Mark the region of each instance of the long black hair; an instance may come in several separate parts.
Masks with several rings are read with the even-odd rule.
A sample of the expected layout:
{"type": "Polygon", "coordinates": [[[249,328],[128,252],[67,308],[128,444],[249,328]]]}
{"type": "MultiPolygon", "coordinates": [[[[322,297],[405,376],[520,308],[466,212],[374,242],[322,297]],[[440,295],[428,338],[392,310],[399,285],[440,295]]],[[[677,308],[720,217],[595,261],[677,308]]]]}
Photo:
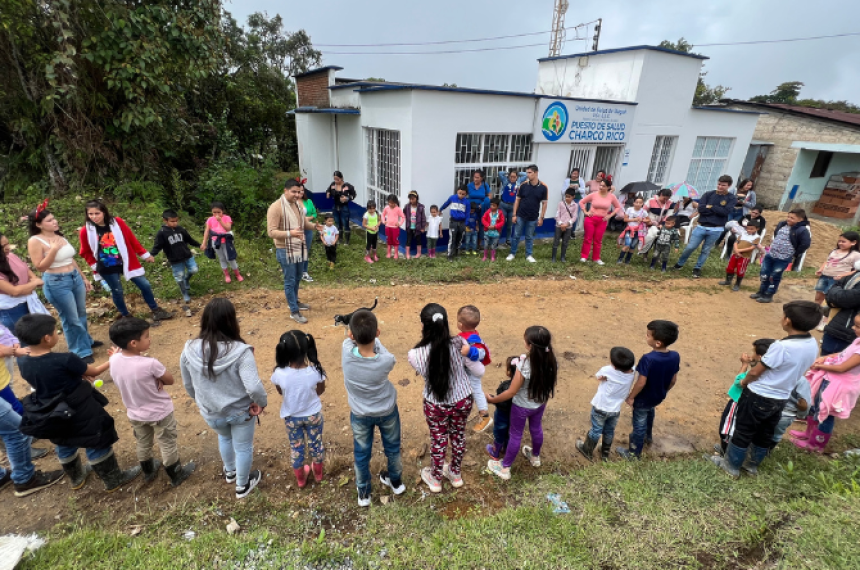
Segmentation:
{"type": "MultiPolygon", "coordinates": [[[[853,231],[846,231],[841,234],[840,237],[846,239],[846,240],[855,242],[849,251],[849,255],[856,251],[860,251],[860,233],[853,231]]],[[[837,251],[836,249],[833,251],[837,251]]]]}
{"type": "Polygon", "coordinates": [[[95,199],[88,201],[85,205],[85,224],[94,225],[87,214],[87,210],[92,209],[98,209],[103,213],[104,217],[103,223],[109,227],[113,222],[113,218],[110,214],[106,205],[101,200],[95,199]]]}
{"type": "Polygon", "coordinates": [[[245,343],[240,334],[240,328],[233,303],[226,298],[216,297],[209,302],[204,309],[201,319],[200,333],[198,337],[202,342],[203,346],[202,351],[203,357],[206,362],[207,374],[210,378],[214,376],[214,364],[219,356],[218,342],[227,343],[227,353],[232,347],[232,343],[236,342],[245,343]]]}
{"type": "Polygon", "coordinates": [[[451,356],[451,339],[447,313],[441,305],[434,303],[430,303],[423,308],[420,314],[422,325],[422,339],[415,345],[415,349],[430,345],[427,361],[427,382],[429,390],[437,400],[444,400],[447,396],[450,388],[451,356]]]}
{"type": "MultiPolygon", "coordinates": [[[[12,285],[17,285],[19,281],[18,277],[11,268],[8,257],[3,247],[0,247],[0,273],[7,278],[8,282],[12,285]]],[[[0,242],[5,235],[0,234],[0,242]]]]}
{"type": "Polygon", "coordinates": [[[275,351],[276,368],[286,368],[292,366],[299,367],[303,367],[308,363],[314,366],[321,376],[325,378],[325,372],[318,358],[318,353],[314,337],[299,330],[292,330],[283,334],[280,338],[275,351]]]}
{"type": "MultiPolygon", "coordinates": [[[[41,234],[41,229],[36,225],[42,223],[46,218],[52,214],[49,210],[45,209],[38,211],[35,209],[30,212],[28,216],[28,230],[30,237],[41,234]]],[[[63,236],[62,232],[58,230],[55,234],[63,236]]]]}
{"type": "Polygon", "coordinates": [[[551,343],[551,333],[543,326],[531,326],[525,330],[524,339],[529,345],[528,357],[531,371],[528,388],[528,399],[538,403],[545,403],[553,396],[557,380],[558,364],[551,343]]]}

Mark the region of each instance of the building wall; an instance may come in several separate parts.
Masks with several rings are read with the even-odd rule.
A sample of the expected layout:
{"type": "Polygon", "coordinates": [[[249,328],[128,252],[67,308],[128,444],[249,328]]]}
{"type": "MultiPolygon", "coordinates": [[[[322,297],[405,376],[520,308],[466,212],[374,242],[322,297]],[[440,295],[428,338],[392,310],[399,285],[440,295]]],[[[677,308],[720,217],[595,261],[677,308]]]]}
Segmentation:
{"type": "Polygon", "coordinates": [[[297,90],[297,103],[298,107],[307,107],[328,108],[330,99],[328,87],[330,83],[330,75],[328,71],[324,71],[307,76],[296,78],[297,90]]]}
{"type": "MultiPolygon", "coordinates": [[[[769,109],[766,114],[760,115],[753,138],[773,143],[756,183],[756,191],[759,200],[767,207],[777,207],[781,201],[785,192],[800,150],[791,148],[791,144],[796,141],[850,144],[860,144],[860,129],[820,120],[798,116],[776,110],[769,109]]],[[[733,104],[730,108],[756,110],[756,107],[740,104],[733,104]]]]}
{"type": "Polygon", "coordinates": [[[303,176],[308,178],[307,187],[316,194],[324,193],[331,181],[331,173],[335,170],[334,145],[332,126],[333,115],[319,114],[296,113],[296,122],[300,170],[303,176]]]}
{"type": "Polygon", "coordinates": [[[330,103],[333,108],[359,108],[360,104],[360,94],[355,91],[359,87],[352,88],[330,89],[330,103]]]}
{"type": "Polygon", "coordinates": [[[791,203],[791,207],[801,207],[811,212],[824,190],[830,177],[836,174],[841,174],[851,172],[860,172],[860,155],[845,153],[835,153],[824,177],[814,178],[809,177],[819,151],[794,149],[799,151],[794,167],[785,187],[781,202],[779,205],[780,209],[786,209],[789,205],[788,195],[794,185],[798,185],[798,191],[791,203]]]}
{"type": "Polygon", "coordinates": [[[570,58],[539,62],[537,83],[535,93],[544,95],[634,102],[644,61],[643,51],[632,51],[575,58],[570,58]]]}
{"type": "MultiPolygon", "coordinates": [[[[393,130],[399,132],[400,144],[400,192],[402,205],[413,183],[413,156],[416,151],[413,130],[413,115],[415,111],[413,100],[415,93],[407,90],[401,91],[379,92],[361,95],[361,127],[393,130]]],[[[366,204],[367,196],[367,152],[364,129],[361,129],[359,143],[348,152],[358,155],[363,178],[360,186],[356,184],[360,206],[366,204]]],[[[418,152],[427,152],[426,147],[420,146],[418,152]]],[[[441,152],[437,148],[433,152],[441,152]]]]}

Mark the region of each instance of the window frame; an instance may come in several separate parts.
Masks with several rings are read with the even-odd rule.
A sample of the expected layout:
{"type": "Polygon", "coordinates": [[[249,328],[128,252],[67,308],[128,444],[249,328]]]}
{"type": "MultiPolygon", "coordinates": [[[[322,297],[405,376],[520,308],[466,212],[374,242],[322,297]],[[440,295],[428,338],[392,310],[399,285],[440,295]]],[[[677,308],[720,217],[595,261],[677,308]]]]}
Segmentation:
{"type": "Polygon", "coordinates": [[[715,189],[719,177],[726,173],[726,166],[732,154],[736,138],[732,137],[704,136],[697,136],[692,155],[688,167],[686,181],[703,193],[707,191],[715,189]],[[724,156],[718,156],[720,150],[727,140],[727,145],[724,156]],[[700,181],[703,172],[706,172],[707,180],[700,181]],[[714,141],[713,148],[709,148],[709,141],[714,141]],[[702,141],[701,146],[698,141],[702,141]]]}
{"type": "Polygon", "coordinates": [[[367,200],[375,200],[378,210],[385,208],[388,194],[395,194],[402,202],[401,189],[402,185],[401,180],[402,171],[400,137],[400,131],[396,130],[371,127],[364,127],[365,133],[364,137],[367,174],[366,178],[367,188],[367,200]],[[380,138],[387,137],[388,141],[381,141],[389,148],[385,150],[381,145],[380,138]],[[386,152],[388,156],[379,155],[381,151],[386,152]],[[387,168],[390,172],[382,172],[387,168]]]}
{"type": "Polygon", "coordinates": [[[485,174],[484,180],[490,187],[494,195],[498,195],[502,187],[498,172],[506,172],[512,168],[523,170],[532,163],[535,145],[532,133],[504,133],[458,132],[455,137],[454,178],[455,188],[464,183],[471,182],[473,170],[482,170],[485,174]],[[504,148],[503,154],[499,149],[504,148]]]}
{"type": "Polygon", "coordinates": [[[667,180],[678,144],[679,135],[657,135],[652,150],[652,155],[646,179],[649,182],[662,186],[667,183],[667,180]],[[669,145],[667,150],[666,146],[667,141],[669,145]],[[661,160],[662,162],[662,173],[661,170],[661,160]]]}

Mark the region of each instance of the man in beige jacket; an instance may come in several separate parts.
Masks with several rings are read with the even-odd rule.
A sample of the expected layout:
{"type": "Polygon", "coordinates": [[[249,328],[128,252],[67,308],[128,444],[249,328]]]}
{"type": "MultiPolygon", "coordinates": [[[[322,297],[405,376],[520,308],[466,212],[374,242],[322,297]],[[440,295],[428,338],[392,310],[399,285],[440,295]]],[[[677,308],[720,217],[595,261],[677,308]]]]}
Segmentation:
{"type": "Polygon", "coordinates": [[[302,263],[307,260],[308,245],[305,240],[305,230],[320,230],[323,226],[308,221],[300,204],[302,194],[301,185],[295,180],[291,179],[286,182],[283,196],[269,207],[267,214],[267,233],[274,241],[277,259],[283,273],[285,294],[290,310],[292,319],[301,324],[307,323],[307,319],[300,312],[310,310],[309,305],[298,302],[298,295],[303,269],[302,263]]]}

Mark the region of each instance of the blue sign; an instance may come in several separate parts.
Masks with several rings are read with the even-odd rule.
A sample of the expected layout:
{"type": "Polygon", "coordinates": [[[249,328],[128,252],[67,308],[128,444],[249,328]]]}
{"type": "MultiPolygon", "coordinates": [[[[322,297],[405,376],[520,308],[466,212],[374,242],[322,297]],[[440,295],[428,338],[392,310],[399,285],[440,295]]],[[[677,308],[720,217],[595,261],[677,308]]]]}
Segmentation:
{"type": "Polygon", "coordinates": [[[563,103],[556,101],[547,107],[543,114],[541,124],[542,133],[547,140],[553,142],[561,139],[568,125],[569,120],[567,108],[563,103]]]}

